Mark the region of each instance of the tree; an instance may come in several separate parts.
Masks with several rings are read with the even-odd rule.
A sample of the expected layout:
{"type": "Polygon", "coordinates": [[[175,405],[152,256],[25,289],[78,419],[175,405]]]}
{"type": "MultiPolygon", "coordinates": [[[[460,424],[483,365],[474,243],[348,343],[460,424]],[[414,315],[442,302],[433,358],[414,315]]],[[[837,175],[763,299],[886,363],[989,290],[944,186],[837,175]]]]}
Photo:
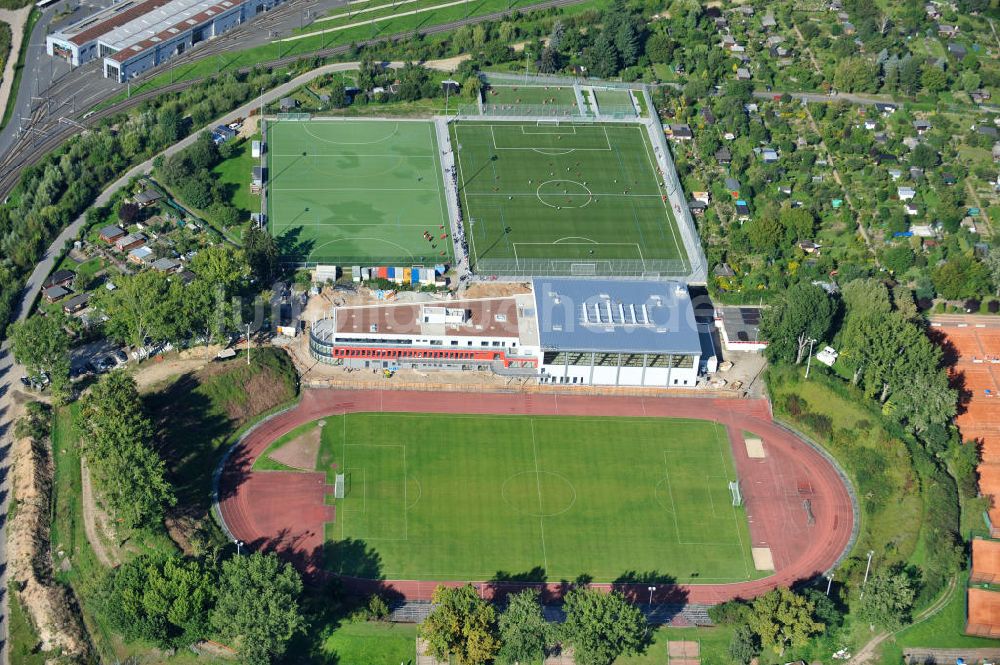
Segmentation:
{"type": "Polygon", "coordinates": [[[830,329],[835,309],[834,303],[820,287],[809,284],[799,283],[789,288],[778,303],[766,311],[761,324],[761,336],[768,341],[767,355],[772,362],[778,360],[793,361],[797,364],[802,362],[810,346],[810,340],[820,341],[825,338],[830,329]]]}
{"type": "Polygon", "coordinates": [[[979,295],[989,290],[989,281],[986,267],[981,263],[965,255],[957,255],[951,257],[932,271],[931,275],[935,288],[941,297],[950,300],[979,295]]]}
{"type": "Polygon", "coordinates": [[[984,264],[993,283],[996,295],[1000,297],[1000,247],[993,247],[984,258],[984,264]]]}
{"type": "Polygon", "coordinates": [[[210,617],[211,625],[236,648],[242,662],[252,665],[265,665],[282,656],[289,640],[305,626],[298,602],[302,589],[302,582],[298,574],[289,564],[281,562],[276,554],[256,552],[247,556],[235,556],[223,562],[218,587],[218,599],[210,617]]]}
{"type": "Polygon", "coordinates": [[[937,165],[939,160],[939,156],[936,150],[926,143],[921,143],[910,153],[910,163],[918,168],[929,169],[937,165]]]}
{"type": "Polygon", "coordinates": [[[119,208],[118,213],[118,217],[121,222],[127,226],[133,223],[138,217],[140,210],[139,206],[134,203],[123,203],[119,208]]]}
{"type": "Polygon", "coordinates": [[[916,258],[913,249],[904,244],[900,244],[889,247],[882,254],[882,264],[889,270],[897,275],[901,275],[911,268],[915,263],[916,258]]]}
{"type": "Polygon", "coordinates": [[[750,662],[760,654],[760,646],[758,637],[748,625],[742,624],[737,626],[728,648],[728,652],[733,661],[742,665],[749,665],[750,662]]]}
{"type": "Polygon", "coordinates": [[[601,78],[610,77],[616,73],[619,67],[618,54],[615,48],[612,36],[605,29],[596,38],[593,45],[585,51],[585,60],[589,74],[601,78]]]}
{"type": "Polygon", "coordinates": [[[162,340],[166,339],[164,333],[172,313],[167,296],[170,285],[167,275],[158,271],[147,270],[131,276],[124,275],[115,279],[116,289],[112,291],[101,289],[94,298],[95,308],[104,313],[108,318],[105,328],[111,337],[135,347],[143,346],[147,337],[162,340]]]}
{"type": "Polygon", "coordinates": [[[573,646],[575,662],[581,665],[609,665],[622,654],[637,653],[642,647],[648,626],[644,614],[618,591],[608,593],[586,588],[575,588],[566,595],[564,607],[567,619],[562,626],[562,633],[565,640],[573,646]]]}
{"type": "Polygon", "coordinates": [[[655,32],[647,41],[645,47],[646,54],[651,61],[657,63],[668,63],[672,60],[675,47],[675,44],[666,33],[660,32],[655,32]]]}
{"type": "Polygon", "coordinates": [[[70,366],[69,354],[70,338],[66,330],[67,320],[61,312],[55,312],[45,316],[37,315],[11,326],[10,335],[12,352],[17,362],[25,366],[29,376],[36,377],[43,372],[49,374],[53,395],[60,401],[68,397],[70,390],[69,376],[70,366]]]}
{"type": "Polygon", "coordinates": [[[114,371],[104,376],[83,399],[81,405],[81,417],[77,422],[78,433],[93,474],[95,485],[106,499],[109,506],[120,524],[126,529],[152,526],[162,519],[165,507],[173,505],[176,501],[171,487],[165,478],[164,464],[151,445],[153,430],[152,423],[144,413],[135,380],[123,371],[114,371]]]}
{"type": "Polygon", "coordinates": [[[491,661],[498,652],[500,645],[496,635],[496,615],[493,606],[481,598],[472,584],[454,588],[439,586],[434,590],[433,603],[437,606],[419,627],[420,636],[427,641],[429,653],[440,661],[445,661],[454,656],[459,665],[474,665],[491,661]]]}
{"type": "Polygon", "coordinates": [[[807,644],[809,637],[823,631],[824,625],[814,620],[812,602],[784,587],[779,587],[754,600],[748,622],[749,626],[759,638],[762,647],[773,649],[780,657],[788,646],[801,647],[807,644]]]}
{"type": "Polygon", "coordinates": [[[499,639],[501,646],[497,657],[500,662],[512,664],[541,661],[553,635],[552,626],[543,618],[537,590],[527,589],[509,597],[507,606],[499,618],[499,639]]]}
{"type": "Polygon", "coordinates": [[[913,368],[905,381],[901,381],[889,401],[889,407],[892,414],[916,433],[922,433],[936,425],[941,425],[950,421],[957,414],[957,392],[950,387],[947,376],[944,371],[938,369],[930,370],[918,366],[913,368]]]}
{"type": "Polygon", "coordinates": [[[108,575],[99,597],[101,610],[113,628],[128,639],[141,639],[153,641],[161,648],[173,648],[186,646],[204,637],[208,631],[208,616],[215,599],[216,579],[213,571],[197,560],[171,556],[142,555],[124,563],[108,575]]]}
{"type": "Polygon", "coordinates": [[[777,252],[784,243],[785,231],[779,220],[770,215],[762,214],[747,225],[747,235],[754,250],[771,255],[777,252]]]}
{"type": "Polygon", "coordinates": [[[806,207],[799,207],[797,208],[786,205],[782,207],[779,217],[779,220],[790,238],[794,240],[805,240],[812,237],[815,227],[815,219],[812,213],[806,207]]]}
{"type": "Polygon", "coordinates": [[[937,66],[932,66],[925,69],[921,76],[921,85],[928,93],[936,93],[945,89],[948,84],[948,77],[944,70],[937,66]]]}
{"type": "Polygon", "coordinates": [[[899,629],[909,621],[916,594],[912,577],[899,567],[879,569],[871,578],[863,590],[858,609],[858,616],[873,628],[877,626],[885,630],[892,631],[899,629]]]}
{"type": "Polygon", "coordinates": [[[243,250],[245,254],[246,260],[251,272],[262,284],[269,284],[276,274],[278,267],[279,250],[276,242],[269,232],[253,225],[243,234],[243,250]]]}
{"type": "Polygon", "coordinates": [[[197,252],[192,262],[191,269],[201,279],[213,285],[220,285],[228,295],[234,293],[244,282],[249,276],[250,270],[243,250],[237,249],[227,244],[217,244],[197,252]]]}

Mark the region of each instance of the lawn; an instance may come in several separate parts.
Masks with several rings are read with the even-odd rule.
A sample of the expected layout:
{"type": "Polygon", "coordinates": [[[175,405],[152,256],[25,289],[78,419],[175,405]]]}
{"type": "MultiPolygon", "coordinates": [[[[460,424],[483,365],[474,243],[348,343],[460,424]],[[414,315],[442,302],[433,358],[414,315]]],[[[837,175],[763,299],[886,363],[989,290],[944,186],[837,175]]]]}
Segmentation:
{"type": "Polygon", "coordinates": [[[733,508],[728,483],[737,477],[725,429],[714,423],[676,419],[472,416],[363,413],[325,418],[317,469],[346,475],[346,497],[336,501],[336,521],[326,527],[337,572],[376,571],[386,578],[472,580],[521,578],[557,580],[589,575],[596,581],[629,580],[641,575],[683,582],[735,582],[764,576],[752,568],[747,521],[743,508],[733,508]]]}
{"type": "Polygon", "coordinates": [[[229,203],[240,212],[241,219],[246,220],[251,213],[260,212],[261,207],[260,196],[250,192],[250,183],[252,167],[258,165],[258,161],[252,157],[251,140],[245,140],[236,144],[234,154],[228,159],[224,160],[214,167],[212,173],[216,181],[224,187],[229,198],[229,203]]]}
{"type": "Polygon", "coordinates": [[[603,115],[614,115],[620,117],[635,117],[636,113],[630,92],[626,90],[619,90],[601,89],[596,91],[596,96],[600,113],[603,115]]]}
{"type": "Polygon", "coordinates": [[[330,120],[326,121],[268,122],[268,221],[287,262],[361,263],[430,263],[450,260],[453,254],[434,124],[422,121],[330,120]]]}
{"type": "Polygon", "coordinates": [[[687,256],[663,188],[645,126],[638,124],[595,124],[542,121],[518,123],[463,121],[451,124],[452,146],[458,153],[460,196],[473,266],[482,274],[572,274],[639,275],[646,273],[687,274],[687,256]]]}
{"type": "Polygon", "coordinates": [[[416,624],[367,623],[344,623],[324,640],[319,648],[322,653],[331,657],[331,662],[355,665],[395,665],[401,662],[410,665],[415,661],[415,644],[417,629],[416,624]]]}
{"type": "Polygon", "coordinates": [[[576,116],[581,115],[573,86],[542,86],[492,85],[484,91],[484,105],[489,113],[505,113],[511,115],[576,116]]]}
{"type": "Polygon", "coordinates": [[[701,665],[732,665],[733,659],[729,656],[728,649],[734,630],[731,626],[722,626],[707,628],[678,628],[667,626],[661,626],[653,630],[651,645],[641,654],[620,657],[614,661],[614,665],[663,665],[668,663],[667,650],[669,641],[694,641],[699,643],[701,665]]]}

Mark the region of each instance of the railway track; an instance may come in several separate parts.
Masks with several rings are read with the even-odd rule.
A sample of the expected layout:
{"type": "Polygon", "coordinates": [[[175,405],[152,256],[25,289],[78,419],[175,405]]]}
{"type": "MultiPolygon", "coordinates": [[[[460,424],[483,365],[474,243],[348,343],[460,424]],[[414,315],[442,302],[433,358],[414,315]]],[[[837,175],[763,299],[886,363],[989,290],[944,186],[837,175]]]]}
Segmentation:
{"type": "MultiPolygon", "coordinates": [[[[38,163],[47,155],[84,128],[90,128],[107,118],[128,110],[161,95],[184,90],[210,77],[200,77],[181,81],[138,94],[94,112],[84,110],[68,115],[55,115],[42,102],[32,113],[33,122],[25,135],[0,162],[0,200],[6,199],[17,184],[24,170],[38,163]]],[[[409,30],[357,42],[358,46],[368,46],[404,38],[417,34],[430,35],[451,31],[464,26],[500,19],[514,13],[570,6],[587,0],[547,0],[531,5],[457,20],[421,29],[409,30]]],[[[191,57],[181,56],[173,65],[184,64],[222,53],[240,36],[241,30],[235,30],[190,53],[191,57]]],[[[267,68],[282,67],[303,59],[331,57],[349,52],[351,45],[343,45],[279,58],[259,64],[267,68]]],[[[276,15],[281,9],[292,10],[301,6],[292,3],[250,23],[256,29],[266,28],[288,13],[276,15]]],[[[74,80],[68,75],[55,83],[46,93],[49,98],[60,92],[64,92],[74,80]]],[[[103,99],[114,96],[121,90],[111,90],[103,99]]],[[[162,68],[156,68],[149,74],[154,76],[163,72],[162,68]]],[[[251,70],[250,66],[238,69],[242,74],[251,70]]],[[[96,100],[95,107],[104,100],[96,100]]],[[[65,100],[56,110],[66,105],[65,100]]]]}

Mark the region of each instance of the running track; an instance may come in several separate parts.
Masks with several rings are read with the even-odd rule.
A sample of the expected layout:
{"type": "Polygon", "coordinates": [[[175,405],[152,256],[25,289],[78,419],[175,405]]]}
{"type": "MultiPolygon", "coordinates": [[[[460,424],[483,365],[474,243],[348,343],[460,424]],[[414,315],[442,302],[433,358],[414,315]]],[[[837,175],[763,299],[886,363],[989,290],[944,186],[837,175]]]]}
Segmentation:
{"type": "MultiPolygon", "coordinates": [[[[541,394],[466,394],[404,391],[305,390],[298,406],[262,423],[237,443],[219,477],[219,511],[231,533],[252,548],[277,552],[308,575],[323,576],[324,524],[334,518],[332,507],[324,505],[324,495],[332,491],[321,473],[251,472],[252,461],[276,438],[302,424],[323,417],[353,412],[413,412],[539,415],[593,415],[697,418],[719,422],[727,427],[747,506],[752,545],[771,547],[776,573],[764,579],[730,584],[658,585],[653,602],[686,602],[712,604],[738,597],[751,598],[771,589],[820,575],[836,564],[851,543],[853,524],[852,496],[831,463],[809,445],[773,423],[766,400],[682,398],[635,398],[541,394]],[[764,440],[768,457],[762,460],[747,458],[742,431],[750,431],[764,440]]],[[[406,580],[371,580],[344,578],[345,584],[358,591],[381,591],[414,600],[428,600],[438,582],[406,580]]],[[[521,585],[514,583],[477,582],[485,596],[506,592],[521,585]]],[[[643,603],[648,599],[647,584],[614,586],[643,603]]],[[[558,597],[564,589],[550,584],[544,591],[551,597],[558,597]]]]}

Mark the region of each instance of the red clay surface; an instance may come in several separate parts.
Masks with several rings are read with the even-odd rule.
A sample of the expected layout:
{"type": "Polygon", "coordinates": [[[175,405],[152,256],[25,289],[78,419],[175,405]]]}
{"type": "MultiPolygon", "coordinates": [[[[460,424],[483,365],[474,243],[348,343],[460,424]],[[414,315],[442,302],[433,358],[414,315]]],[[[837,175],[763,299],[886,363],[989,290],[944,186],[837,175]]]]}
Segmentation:
{"type": "MultiPolygon", "coordinates": [[[[1000,321],[995,317],[935,317],[933,321],[934,329],[943,336],[938,340],[945,348],[945,360],[950,364],[953,383],[960,391],[959,409],[956,421],[963,439],[968,442],[975,441],[981,446],[980,489],[983,495],[1000,496],[1000,385],[1000,321]]],[[[1000,536],[1000,507],[995,500],[989,512],[994,537],[1000,536]]]]}
{"type": "MultiPolygon", "coordinates": [[[[353,412],[393,412],[675,417],[697,418],[718,422],[727,426],[748,513],[752,546],[771,547],[776,573],[760,580],[728,584],[684,585],[659,584],[653,602],[717,603],[737,597],[747,598],[827,572],[850,545],[854,519],[850,494],[833,466],[813,448],[772,422],[767,401],[689,398],[634,398],[566,395],[476,394],[472,400],[464,394],[392,391],[305,390],[299,405],[254,429],[238,446],[224,468],[219,489],[221,514],[233,535],[253,548],[279,552],[308,575],[323,575],[324,523],[333,519],[331,507],[324,505],[323,495],[331,491],[320,473],[282,473],[251,470],[252,462],[278,437],[303,424],[319,418],[353,412]],[[744,429],[763,439],[767,455],[765,459],[748,459],[743,441],[744,429]]],[[[439,581],[344,579],[345,583],[358,590],[396,593],[410,600],[428,600],[439,581]]],[[[507,592],[525,585],[516,583],[477,582],[485,596],[507,592]]],[[[647,583],[632,585],[617,583],[614,587],[645,603],[648,599],[647,583]]],[[[551,583],[544,591],[557,598],[564,589],[551,583]]],[[[594,584],[598,588],[611,588],[611,584],[594,584]]]]}

